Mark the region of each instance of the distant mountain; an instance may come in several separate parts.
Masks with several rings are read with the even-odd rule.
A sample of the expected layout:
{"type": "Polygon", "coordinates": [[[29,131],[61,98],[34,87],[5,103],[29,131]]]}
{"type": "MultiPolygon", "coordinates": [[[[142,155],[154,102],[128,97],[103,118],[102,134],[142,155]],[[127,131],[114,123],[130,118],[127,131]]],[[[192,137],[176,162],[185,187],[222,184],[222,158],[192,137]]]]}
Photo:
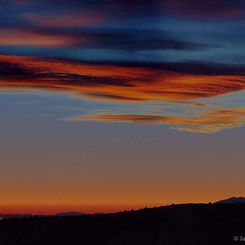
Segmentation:
{"type": "Polygon", "coordinates": [[[229,204],[244,203],[245,205],[245,198],[243,197],[232,197],[224,200],[221,200],[214,203],[216,204],[229,204]]]}
{"type": "Polygon", "coordinates": [[[69,211],[71,212],[66,212],[58,213],[54,216],[62,217],[71,216],[76,216],[87,215],[84,213],[73,211],[69,211]]]}
{"type": "Polygon", "coordinates": [[[0,220],[5,219],[10,219],[21,218],[25,218],[32,217],[32,214],[0,214],[0,220]]]}
{"type": "Polygon", "coordinates": [[[0,214],[0,220],[7,219],[24,218],[29,218],[34,216],[39,217],[58,216],[56,217],[74,217],[76,216],[87,215],[84,213],[72,211],[70,212],[68,212],[58,213],[54,215],[46,215],[30,214],[0,214]]]}

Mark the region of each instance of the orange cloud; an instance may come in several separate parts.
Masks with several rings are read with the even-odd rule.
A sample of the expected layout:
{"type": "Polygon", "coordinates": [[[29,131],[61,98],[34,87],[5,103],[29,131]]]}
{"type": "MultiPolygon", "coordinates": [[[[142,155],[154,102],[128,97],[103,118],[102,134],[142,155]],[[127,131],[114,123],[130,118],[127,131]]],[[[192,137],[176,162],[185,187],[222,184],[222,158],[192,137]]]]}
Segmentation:
{"type": "Polygon", "coordinates": [[[75,121],[91,121],[114,122],[133,122],[147,124],[165,124],[169,125],[173,128],[184,131],[203,133],[216,133],[221,131],[227,128],[242,126],[245,122],[245,107],[241,108],[220,109],[208,111],[198,116],[192,117],[182,116],[173,116],[151,115],[102,115],[74,117],[69,118],[68,120],[75,121]]]}
{"type": "Polygon", "coordinates": [[[14,66],[18,67],[18,73],[22,68],[24,76],[20,76],[13,70],[6,76],[6,68],[4,77],[0,73],[1,77],[0,86],[31,87],[50,89],[59,89],[87,96],[93,99],[104,100],[135,101],[160,100],[189,100],[201,98],[208,98],[245,89],[245,80],[244,75],[217,75],[187,74],[180,72],[172,72],[167,70],[143,67],[136,67],[102,64],[104,65],[82,63],[60,60],[54,60],[29,57],[0,55],[0,62],[8,63],[10,68],[14,66]]]}
{"type": "Polygon", "coordinates": [[[28,57],[0,55],[0,63],[4,64],[4,68],[0,69],[0,87],[5,88],[32,88],[56,91],[70,92],[81,96],[85,96],[91,100],[102,100],[123,102],[132,102],[137,103],[147,101],[167,101],[182,104],[180,103],[190,101],[190,106],[195,107],[196,112],[195,116],[181,115],[164,115],[164,112],[159,111],[153,115],[148,112],[143,111],[143,114],[117,115],[113,112],[105,113],[102,115],[95,115],[69,118],[69,120],[79,121],[85,120],[127,122],[166,124],[175,129],[195,132],[212,133],[219,132],[226,128],[235,127],[244,124],[245,118],[245,111],[244,107],[227,109],[218,108],[210,110],[207,102],[203,103],[192,101],[195,99],[212,98],[216,96],[223,95],[231,92],[240,91],[245,88],[245,81],[243,75],[213,75],[189,74],[178,72],[171,72],[166,70],[153,68],[149,67],[125,66],[102,64],[90,64],[60,60],[53,60],[28,57]]]}

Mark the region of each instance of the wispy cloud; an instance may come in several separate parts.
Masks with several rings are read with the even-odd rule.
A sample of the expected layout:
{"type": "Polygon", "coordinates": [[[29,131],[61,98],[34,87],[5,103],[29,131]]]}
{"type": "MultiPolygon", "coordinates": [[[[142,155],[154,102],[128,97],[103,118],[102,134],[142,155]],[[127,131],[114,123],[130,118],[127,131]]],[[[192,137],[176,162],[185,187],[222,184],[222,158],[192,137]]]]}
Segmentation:
{"type": "Polygon", "coordinates": [[[144,101],[151,100],[186,100],[212,97],[232,92],[243,90],[245,86],[244,70],[240,67],[215,65],[205,66],[193,71],[187,68],[183,70],[181,65],[169,64],[152,67],[154,66],[124,65],[82,63],[62,60],[55,60],[15,56],[7,56],[1,55],[0,62],[4,65],[0,72],[0,76],[1,80],[0,85],[25,86],[52,88],[62,89],[101,99],[113,100],[127,98],[127,100],[140,100],[144,101]]]}
{"type": "Polygon", "coordinates": [[[174,116],[152,115],[107,115],[77,116],[71,117],[66,120],[73,121],[87,121],[110,122],[132,122],[146,124],[163,124],[168,125],[172,128],[183,131],[193,132],[200,133],[216,133],[228,128],[236,127],[241,126],[245,123],[245,108],[244,107],[240,108],[221,109],[213,110],[208,110],[198,116],[174,116]]]}
{"type": "Polygon", "coordinates": [[[195,132],[212,133],[219,132],[226,128],[235,127],[244,124],[245,109],[242,105],[231,108],[220,107],[214,108],[210,108],[205,104],[198,101],[201,99],[206,99],[231,93],[241,91],[245,89],[245,79],[244,69],[241,67],[214,64],[198,65],[199,69],[192,70],[189,64],[157,64],[149,66],[139,65],[124,65],[104,63],[100,64],[92,63],[81,63],[69,60],[49,59],[45,59],[30,57],[0,55],[0,88],[10,88],[14,89],[23,88],[32,88],[45,90],[70,92],[90,100],[105,101],[109,103],[117,102],[123,105],[125,103],[137,103],[156,101],[163,102],[176,103],[179,105],[187,103],[187,109],[184,113],[177,110],[174,115],[170,115],[160,110],[150,113],[147,109],[143,110],[141,114],[135,110],[132,114],[105,110],[103,114],[92,113],[84,116],[77,116],[70,118],[70,120],[77,121],[89,120],[103,122],[131,122],[151,124],[166,124],[175,129],[195,132]],[[190,115],[187,111],[194,107],[196,108],[194,115],[190,115]]]}

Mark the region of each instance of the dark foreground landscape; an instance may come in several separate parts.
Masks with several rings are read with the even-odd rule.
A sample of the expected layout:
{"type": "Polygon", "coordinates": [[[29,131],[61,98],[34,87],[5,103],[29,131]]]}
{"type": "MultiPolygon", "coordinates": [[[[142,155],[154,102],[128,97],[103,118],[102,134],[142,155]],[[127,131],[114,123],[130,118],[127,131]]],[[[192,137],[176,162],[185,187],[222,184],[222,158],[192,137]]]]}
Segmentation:
{"type": "Polygon", "coordinates": [[[8,219],[0,221],[0,245],[59,245],[64,244],[71,245],[75,244],[88,245],[165,245],[201,245],[244,244],[243,235],[245,238],[245,204],[186,204],[182,205],[173,205],[164,207],[147,209],[113,214],[106,214],[86,215],[74,217],[33,217],[8,219]]]}

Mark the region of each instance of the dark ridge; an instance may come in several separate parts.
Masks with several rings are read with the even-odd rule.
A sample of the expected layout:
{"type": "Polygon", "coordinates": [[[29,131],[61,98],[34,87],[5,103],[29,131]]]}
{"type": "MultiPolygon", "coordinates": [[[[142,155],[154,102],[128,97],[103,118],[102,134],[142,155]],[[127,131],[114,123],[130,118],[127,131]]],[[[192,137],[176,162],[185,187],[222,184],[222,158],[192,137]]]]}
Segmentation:
{"type": "Polygon", "coordinates": [[[239,244],[233,240],[245,236],[245,204],[239,204],[223,205],[217,204],[186,204],[182,205],[173,205],[157,208],[147,208],[136,211],[128,211],[112,214],[100,214],[71,217],[34,217],[4,220],[0,221],[0,244],[7,245],[73,245],[163,245],[225,245],[239,244]]]}

